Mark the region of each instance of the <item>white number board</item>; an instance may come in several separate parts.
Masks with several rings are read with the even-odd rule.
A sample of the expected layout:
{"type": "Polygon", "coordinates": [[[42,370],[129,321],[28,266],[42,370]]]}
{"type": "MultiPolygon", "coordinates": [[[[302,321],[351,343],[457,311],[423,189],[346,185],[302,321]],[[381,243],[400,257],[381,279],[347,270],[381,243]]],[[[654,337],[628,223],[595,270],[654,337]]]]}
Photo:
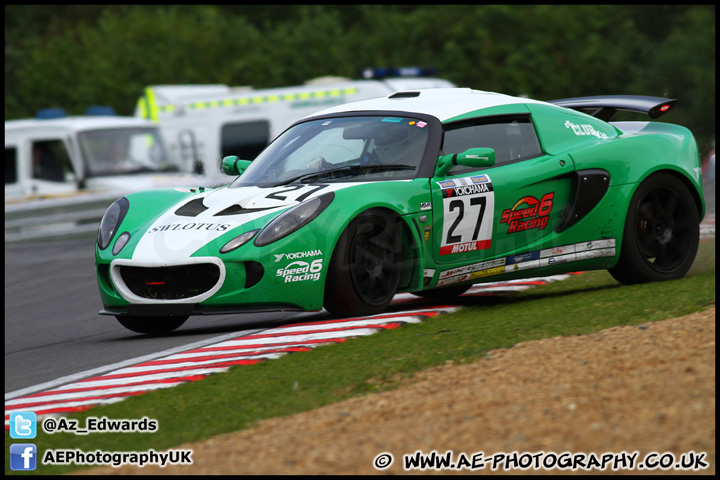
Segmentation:
{"type": "Polygon", "coordinates": [[[442,190],[443,200],[443,229],[439,255],[446,255],[487,249],[491,246],[494,212],[494,193],[491,181],[488,175],[483,174],[464,178],[443,181],[438,183],[442,190]]]}

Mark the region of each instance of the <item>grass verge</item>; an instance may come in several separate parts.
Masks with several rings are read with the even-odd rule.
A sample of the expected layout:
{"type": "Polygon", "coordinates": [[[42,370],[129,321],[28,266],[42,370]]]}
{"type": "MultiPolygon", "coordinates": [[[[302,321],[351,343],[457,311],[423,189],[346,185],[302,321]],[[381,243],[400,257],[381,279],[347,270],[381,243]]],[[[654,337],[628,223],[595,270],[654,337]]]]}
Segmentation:
{"type": "Polygon", "coordinates": [[[675,317],[703,310],[715,303],[715,241],[702,242],[695,265],[686,277],[676,281],[621,287],[606,271],[591,272],[508,296],[478,297],[463,303],[466,307],[454,313],[438,316],[426,321],[302,353],[289,355],[255,365],[234,367],[228,372],[211,376],[204,380],[130,398],[119,403],[99,407],[67,416],[83,426],[88,416],[116,419],[139,419],[145,416],[159,421],[159,430],[154,433],[128,433],[76,435],[66,434],[47,435],[39,427],[37,438],[29,442],[13,440],[5,433],[6,457],[5,474],[62,474],[85,467],[44,465],[39,461],[35,472],[13,472],[9,467],[9,444],[14,443],[36,443],[40,460],[47,449],[75,449],[90,452],[165,450],[181,444],[251,427],[258,420],[306,411],[349,398],[397,387],[419,371],[449,362],[466,363],[480,359],[490,350],[508,347],[527,340],[588,333],[619,325],[633,325],[675,317]]]}

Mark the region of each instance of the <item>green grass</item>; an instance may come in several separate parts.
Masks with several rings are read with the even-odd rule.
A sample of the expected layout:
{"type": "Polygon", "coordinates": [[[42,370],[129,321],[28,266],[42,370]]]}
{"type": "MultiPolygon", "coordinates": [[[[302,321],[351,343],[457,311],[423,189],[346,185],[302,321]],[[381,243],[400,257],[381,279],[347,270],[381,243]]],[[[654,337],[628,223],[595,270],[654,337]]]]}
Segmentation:
{"type": "MultiPolygon", "coordinates": [[[[589,272],[513,295],[475,298],[471,305],[454,313],[441,315],[422,322],[306,352],[292,354],[255,365],[234,367],[227,372],[165,390],[140,395],[112,405],[95,407],[86,412],[69,415],[83,425],[87,416],[136,419],[146,416],[159,421],[159,430],[153,433],[71,435],[67,434],[45,434],[40,428],[35,441],[41,458],[46,449],[79,449],[85,451],[127,451],[164,450],[184,443],[250,427],[258,420],[297,413],[353,397],[396,387],[417,372],[446,362],[465,363],[482,358],[489,350],[508,347],[527,340],[588,333],[619,325],[634,325],[683,315],[709,308],[715,301],[715,241],[703,242],[694,267],[685,278],[676,281],[621,287],[606,271],[589,272]]],[[[43,465],[39,461],[36,474],[61,474],[80,468],[43,465]]],[[[6,474],[11,474],[7,452],[12,441],[6,432],[6,474]]]]}

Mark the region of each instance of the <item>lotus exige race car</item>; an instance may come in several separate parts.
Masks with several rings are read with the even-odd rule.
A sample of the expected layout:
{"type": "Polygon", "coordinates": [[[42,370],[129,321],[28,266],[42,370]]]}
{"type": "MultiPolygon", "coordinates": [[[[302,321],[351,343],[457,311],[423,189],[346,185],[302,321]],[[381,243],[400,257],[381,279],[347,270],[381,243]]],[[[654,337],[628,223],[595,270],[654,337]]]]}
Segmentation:
{"type": "Polygon", "coordinates": [[[657,97],[623,96],[586,97],[545,102],[461,88],[407,91],[327,109],[294,124],[270,144],[253,162],[228,156],[221,161],[224,172],[238,177],[223,188],[158,189],[127,195],[109,207],[99,227],[96,250],[97,277],[105,315],[112,315],[133,332],[158,333],[174,330],[190,316],[274,310],[318,311],[324,307],[336,316],[376,314],[383,311],[397,292],[411,292],[421,296],[455,296],[477,283],[605,268],[622,284],[668,280],[684,276],[695,258],[699,239],[699,223],[705,212],[696,142],[690,131],[678,125],[646,121],[608,123],[617,110],[641,112],[655,119],[675,105],[676,101],[657,97]]]}

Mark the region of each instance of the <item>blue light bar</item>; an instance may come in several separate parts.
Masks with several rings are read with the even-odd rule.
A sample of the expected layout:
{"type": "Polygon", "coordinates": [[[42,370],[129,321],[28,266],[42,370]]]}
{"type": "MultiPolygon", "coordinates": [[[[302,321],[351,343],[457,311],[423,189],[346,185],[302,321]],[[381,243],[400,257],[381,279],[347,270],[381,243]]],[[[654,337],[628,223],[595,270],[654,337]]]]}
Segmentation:
{"type": "Polygon", "coordinates": [[[379,67],[369,67],[361,70],[360,74],[363,79],[381,79],[389,77],[412,77],[435,76],[439,73],[436,67],[422,67],[408,66],[406,67],[387,68],[379,67]]]}
{"type": "Polygon", "coordinates": [[[89,116],[114,116],[117,114],[112,106],[95,105],[87,108],[85,114],[89,116]]]}
{"type": "Polygon", "coordinates": [[[57,107],[55,108],[47,108],[38,110],[36,117],[38,119],[49,119],[62,118],[67,116],[66,111],[62,108],[57,107]]]}

